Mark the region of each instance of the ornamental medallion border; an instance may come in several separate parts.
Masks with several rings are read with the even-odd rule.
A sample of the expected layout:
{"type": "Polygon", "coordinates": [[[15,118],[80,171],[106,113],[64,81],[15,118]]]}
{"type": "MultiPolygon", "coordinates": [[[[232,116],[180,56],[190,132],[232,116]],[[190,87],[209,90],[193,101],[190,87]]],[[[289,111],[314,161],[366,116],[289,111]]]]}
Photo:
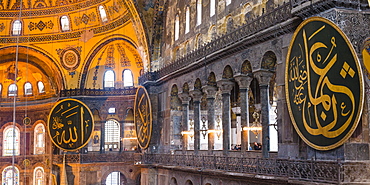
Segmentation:
{"type": "Polygon", "coordinates": [[[70,98],[65,98],[67,99],[63,99],[57,102],[56,103],[52,108],[48,116],[47,124],[47,128],[48,134],[50,138],[50,139],[55,146],[64,151],[69,151],[71,152],[76,151],[84,147],[88,144],[91,139],[92,135],[93,136],[95,124],[94,126],[94,118],[92,113],[88,106],[81,101],[76,99],[70,98]],[[55,108],[59,106],[62,102],[66,102],[64,101],[73,101],[77,102],[86,108],[91,117],[92,131],[90,135],[86,141],[85,143],[84,143],[79,147],[75,149],[67,149],[63,148],[55,143],[53,139],[52,138],[49,127],[50,122],[50,118],[55,108]]]}
{"type": "Polygon", "coordinates": [[[289,116],[294,127],[296,131],[300,137],[306,144],[315,149],[324,151],[334,149],[344,144],[351,136],[357,127],[362,115],[364,100],[364,83],[362,69],[357,55],[353,47],[348,38],[342,30],[334,23],[327,19],[320,17],[312,17],[303,21],[295,30],[291,40],[289,46],[286,59],[285,74],[285,92],[286,100],[288,108],[289,116]],[[288,83],[289,65],[292,49],[292,48],[301,29],[309,23],[314,21],[319,21],[323,22],[327,24],[337,31],[342,38],[346,42],[349,49],[350,50],[358,71],[360,90],[359,95],[360,95],[359,100],[359,107],[354,120],[352,127],[347,132],[344,137],[332,145],[324,146],[320,146],[313,143],[307,138],[303,134],[298,127],[294,116],[292,110],[289,93],[290,91],[288,83]]]}
{"type": "Polygon", "coordinates": [[[151,141],[153,125],[152,120],[152,109],[151,105],[150,98],[144,86],[138,86],[135,97],[134,112],[134,119],[135,127],[137,138],[137,140],[141,148],[144,149],[148,148],[149,145],[151,141]],[[139,138],[140,133],[138,129],[138,121],[136,117],[138,106],[137,100],[138,100],[140,91],[144,91],[143,92],[141,96],[145,96],[145,97],[147,101],[146,103],[150,106],[148,106],[149,110],[149,121],[148,125],[150,128],[148,129],[149,131],[148,135],[147,133],[148,139],[148,140],[146,143],[146,144],[139,141],[138,136],[139,138]]]}

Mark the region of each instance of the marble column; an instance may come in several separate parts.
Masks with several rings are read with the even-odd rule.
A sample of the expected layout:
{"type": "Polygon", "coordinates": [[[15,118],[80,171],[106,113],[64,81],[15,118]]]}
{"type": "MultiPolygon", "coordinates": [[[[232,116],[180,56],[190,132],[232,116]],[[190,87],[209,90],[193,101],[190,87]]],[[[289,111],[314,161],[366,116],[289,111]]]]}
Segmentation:
{"type": "Polygon", "coordinates": [[[202,92],[199,90],[194,90],[190,92],[190,96],[191,95],[193,99],[194,109],[194,154],[198,154],[200,149],[200,115],[201,117],[200,110],[200,104],[202,96],[202,92]]]}
{"type": "Polygon", "coordinates": [[[239,75],[233,78],[238,82],[238,83],[240,91],[240,104],[241,110],[241,125],[242,129],[241,138],[242,143],[241,144],[241,150],[243,154],[247,150],[248,150],[250,143],[248,142],[249,132],[248,130],[244,130],[243,128],[249,126],[249,100],[248,93],[250,85],[250,84],[253,79],[251,76],[247,75],[239,75]]]}
{"type": "MultiPolygon", "coordinates": [[[[181,123],[182,127],[182,131],[188,131],[189,127],[188,129],[189,111],[189,102],[191,99],[189,93],[185,92],[186,93],[181,93],[178,95],[179,97],[182,101],[182,119],[181,123]]],[[[188,139],[187,135],[183,135],[182,138],[182,149],[183,153],[186,153],[188,143],[187,139],[188,139]]]]}
{"type": "Polygon", "coordinates": [[[101,137],[100,135],[101,140],[100,145],[100,153],[105,153],[105,123],[104,121],[100,121],[101,125],[101,137]]]}
{"type": "Polygon", "coordinates": [[[214,106],[215,96],[217,91],[217,87],[213,86],[208,86],[208,85],[203,87],[203,92],[207,94],[207,112],[208,128],[208,154],[210,155],[213,153],[215,136],[215,132],[209,132],[211,130],[215,131],[215,104],[214,106]]]}
{"type": "Polygon", "coordinates": [[[223,153],[224,155],[228,155],[230,148],[230,133],[231,127],[230,129],[231,123],[231,114],[230,97],[231,91],[234,85],[234,83],[229,80],[223,79],[217,82],[217,84],[222,92],[222,115],[223,141],[223,153]]]}
{"type": "Polygon", "coordinates": [[[261,70],[254,73],[255,77],[258,79],[260,90],[261,109],[262,139],[262,154],[263,158],[268,158],[269,156],[269,104],[269,85],[271,78],[273,75],[273,73],[269,71],[261,70]]]}

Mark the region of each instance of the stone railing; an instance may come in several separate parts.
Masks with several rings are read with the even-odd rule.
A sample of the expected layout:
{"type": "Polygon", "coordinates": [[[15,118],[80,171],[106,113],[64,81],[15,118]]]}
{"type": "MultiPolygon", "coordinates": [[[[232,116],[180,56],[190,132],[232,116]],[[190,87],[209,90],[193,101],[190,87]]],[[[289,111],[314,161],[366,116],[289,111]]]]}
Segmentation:
{"type": "Polygon", "coordinates": [[[242,173],[277,177],[281,177],[293,181],[307,181],[317,183],[331,183],[335,184],[352,183],[359,183],[366,184],[370,183],[370,162],[366,161],[362,162],[336,161],[297,160],[287,159],[273,159],[255,158],[235,157],[213,156],[185,155],[173,154],[143,154],[141,161],[135,161],[135,164],[140,164],[161,166],[163,167],[170,166],[174,169],[174,166],[200,169],[204,171],[210,170],[212,172],[220,170],[220,172],[225,171],[237,173],[242,173]]]}
{"type": "MultiPolygon", "coordinates": [[[[25,155],[19,156],[15,156],[14,159],[14,164],[16,164],[23,168],[32,166],[31,167],[38,163],[45,163],[43,164],[50,162],[49,159],[50,155],[43,154],[45,155],[29,155],[23,156],[25,155]]],[[[2,156],[0,159],[0,166],[12,165],[12,160],[13,160],[12,156],[2,156]]]]}
{"type": "Polygon", "coordinates": [[[273,31],[267,32],[262,35],[249,38],[248,37],[259,32],[270,28],[276,25],[292,18],[291,11],[291,6],[289,3],[285,3],[272,11],[261,16],[257,17],[250,21],[249,21],[242,26],[235,29],[231,32],[217,38],[195,50],[188,53],[182,57],[169,64],[168,64],[156,72],[149,72],[139,77],[139,83],[142,84],[147,81],[155,81],[168,75],[173,72],[177,72],[179,76],[178,70],[190,66],[189,70],[192,70],[191,66],[195,67],[200,67],[206,64],[195,65],[196,62],[201,60],[207,58],[206,62],[210,62],[215,59],[216,56],[212,57],[212,55],[217,53],[218,58],[236,51],[238,51],[249,45],[261,42],[271,38],[271,37],[280,35],[291,30],[285,31],[279,27],[279,31],[273,31]]]}
{"type": "MultiPolygon", "coordinates": [[[[121,153],[108,153],[102,154],[98,153],[80,154],[66,154],[65,157],[66,163],[78,163],[82,164],[87,163],[93,163],[114,162],[126,162],[132,164],[134,164],[134,159],[135,153],[133,152],[123,152],[121,153]]],[[[54,155],[53,158],[53,162],[59,164],[63,163],[63,159],[64,155],[54,155]]]]}
{"type": "Polygon", "coordinates": [[[292,14],[303,18],[312,16],[313,15],[335,7],[340,8],[347,8],[359,10],[366,10],[370,9],[369,4],[367,0],[290,0],[292,9],[292,14]]]}
{"type": "Polygon", "coordinates": [[[135,95],[136,93],[137,88],[135,87],[125,87],[127,88],[119,89],[113,89],[115,88],[107,89],[74,89],[62,90],[60,91],[60,95],[61,97],[80,96],[110,96],[129,95],[135,95]]]}

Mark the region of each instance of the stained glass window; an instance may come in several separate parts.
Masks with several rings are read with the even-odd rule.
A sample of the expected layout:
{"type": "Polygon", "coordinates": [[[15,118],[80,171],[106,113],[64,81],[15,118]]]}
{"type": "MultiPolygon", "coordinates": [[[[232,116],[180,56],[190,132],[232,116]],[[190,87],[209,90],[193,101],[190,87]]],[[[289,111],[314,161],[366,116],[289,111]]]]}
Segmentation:
{"type": "Polygon", "coordinates": [[[37,167],[36,169],[35,167],[34,174],[34,183],[32,184],[37,185],[43,185],[45,184],[44,179],[44,169],[41,167],[37,167]]]}
{"type": "Polygon", "coordinates": [[[202,0],[198,0],[197,3],[197,25],[200,25],[202,21],[202,0]]]}
{"type": "Polygon", "coordinates": [[[123,75],[124,87],[132,86],[134,85],[133,80],[133,75],[131,71],[132,70],[126,69],[123,71],[123,75]]]}
{"type": "Polygon", "coordinates": [[[16,84],[10,84],[8,90],[8,96],[17,96],[17,88],[16,84]]]}
{"type": "Polygon", "coordinates": [[[186,9],[186,13],[185,17],[186,15],[185,20],[186,18],[185,23],[185,33],[188,33],[190,30],[190,9],[188,6],[186,9]]]}
{"type": "Polygon", "coordinates": [[[109,185],[121,185],[121,173],[119,172],[113,172],[111,173],[107,176],[106,183],[104,184],[109,185]]]}
{"type": "Polygon", "coordinates": [[[111,120],[106,121],[105,126],[105,149],[109,151],[113,151],[119,149],[120,139],[120,127],[119,122],[113,119],[109,119],[111,120]]]}
{"type": "Polygon", "coordinates": [[[25,95],[32,95],[32,84],[30,82],[26,82],[28,83],[25,83],[24,87],[25,95]]]}
{"type": "Polygon", "coordinates": [[[9,166],[5,168],[2,173],[2,185],[19,185],[19,171],[17,167],[16,167],[9,166]]]}
{"type": "Polygon", "coordinates": [[[216,10],[215,0],[210,0],[210,16],[211,18],[214,14],[215,16],[215,8],[216,10]]]}
{"type": "Polygon", "coordinates": [[[34,154],[44,154],[45,152],[45,129],[43,124],[41,123],[40,123],[35,127],[34,134],[34,154]]]}
{"type": "Polygon", "coordinates": [[[17,20],[13,22],[13,27],[12,32],[13,30],[13,35],[20,35],[21,34],[22,24],[20,20],[17,20]]]}
{"type": "Polygon", "coordinates": [[[175,20],[175,40],[178,40],[179,38],[179,33],[180,25],[179,20],[179,16],[177,13],[175,20]]]}
{"type": "Polygon", "coordinates": [[[105,72],[104,79],[104,87],[108,88],[109,87],[114,87],[115,77],[113,70],[108,70],[105,72]]]}
{"type": "Polygon", "coordinates": [[[70,29],[70,23],[68,17],[69,16],[62,16],[60,20],[61,26],[62,31],[69,31],[70,29]]]}
{"type": "Polygon", "coordinates": [[[14,155],[19,155],[19,139],[20,133],[19,135],[19,130],[17,127],[13,128],[13,126],[9,126],[4,129],[3,146],[3,156],[12,156],[14,152],[14,155]]]}
{"type": "Polygon", "coordinates": [[[101,4],[99,7],[99,10],[102,22],[107,22],[108,20],[107,15],[105,9],[101,4]]]}
{"type": "Polygon", "coordinates": [[[43,83],[43,82],[40,81],[36,84],[38,85],[38,89],[39,93],[45,93],[45,87],[43,83]]]}

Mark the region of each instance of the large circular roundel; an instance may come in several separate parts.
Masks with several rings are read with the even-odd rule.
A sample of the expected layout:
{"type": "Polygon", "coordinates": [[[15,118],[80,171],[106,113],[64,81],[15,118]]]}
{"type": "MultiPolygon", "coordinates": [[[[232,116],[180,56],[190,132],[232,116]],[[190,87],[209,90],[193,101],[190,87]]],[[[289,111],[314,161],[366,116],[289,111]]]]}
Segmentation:
{"type": "Polygon", "coordinates": [[[72,99],[64,99],[55,104],[50,113],[48,119],[48,123],[47,128],[51,139],[54,144],[59,148],[66,151],[74,151],[79,149],[85,146],[89,141],[91,136],[94,129],[94,125],[93,116],[89,108],[82,102],[78,100],[72,99]]]}
{"type": "Polygon", "coordinates": [[[352,135],[358,124],[362,111],[364,92],[362,73],[357,56],[351,44],[344,33],[333,23],[326,19],[318,17],[313,17],[302,22],[294,33],[293,38],[290,44],[286,61],[286,72],[285,81],[287,102],[290,116],[295,129],[304,142],[310,146],[318,150],[328,150],[333,149],[341,145],[352,135]]]}
{"type": "Polygon", "coordinates": [[[150,99],[146,90],[145,87],[139,86],[136,94],[134,108],[134,119],[136,130],[138,143],[142,149],[146,149],[149,146],[151,138],[153,126],[152,123],[152,113],[150,99]]]}

